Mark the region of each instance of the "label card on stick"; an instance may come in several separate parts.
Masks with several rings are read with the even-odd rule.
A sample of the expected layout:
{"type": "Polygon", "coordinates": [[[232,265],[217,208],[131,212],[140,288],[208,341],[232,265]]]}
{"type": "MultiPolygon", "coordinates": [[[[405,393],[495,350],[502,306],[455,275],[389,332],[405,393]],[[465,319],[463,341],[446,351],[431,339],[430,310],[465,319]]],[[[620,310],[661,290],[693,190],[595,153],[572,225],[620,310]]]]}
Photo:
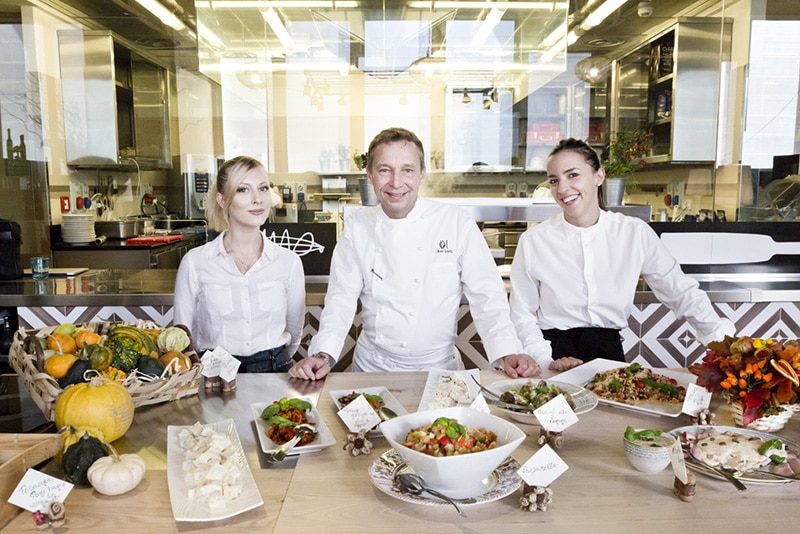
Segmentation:
{"type": "Polygon", "coordinates": [[[490,409],[487,403],[485,398],[482,394],[478,394],[473,402],[471,403],[470,408],[486,413],[491,413],[490,409]]]}
{"type": "Polygon", "coordinates": [[[708,408],[713,394],[705,388],[694,383],[690,383],[687,388],[684,402],[682,408],[682,412],[696,418],[698,413],[708,408]]]}
{"type": "Polygon", "coordinates": [[[545,444],[543,447],[519,468],[518,472],[522,479],[530,486],[547,486],[555,480],[568,469],[567,465],[556,453],[549,445],[545,444]]]}
{"type": "Polygon", "coordinates": [[[560,432],[578,421],[578,418],[562,394],[560,394],[553,399],[549,401],[534,411],[534,413],[542,427],[546,430],[552,432],[560,432]]]}
{"type": "Polygon", "coordinates": [[[351,432],[357,432],[363,429],[371,429],[382,421],[367,399],[364,395],[359,395],[352,401],[338,412],[339,416],[351,432]]]}
{"type": "Polygon", "coordinates": [[[63,503],[73,487],[73,484],[42,473],[33,469],[28,469],[8,500],[9,503],[22,508],[30,512],[47,511],[50,503],[55,502],[63,503]]]}
{"type": "Polygon", "coordinates": [[[204,377],[214,377],[218,376],[225,381],[231,381],[235,379],[241,362],[235,358],[223,348],[218,346],[212,351],[206,351],[201,359],[204,367],[202,373],[204,377]]]}
{"type": "Polygon", "coordinates": [[[686,484],[688,480],[684,455],[681,445],[680,439],[678,436],[670,449],[670,459],[674,474],[683,484],[686,484]]]}

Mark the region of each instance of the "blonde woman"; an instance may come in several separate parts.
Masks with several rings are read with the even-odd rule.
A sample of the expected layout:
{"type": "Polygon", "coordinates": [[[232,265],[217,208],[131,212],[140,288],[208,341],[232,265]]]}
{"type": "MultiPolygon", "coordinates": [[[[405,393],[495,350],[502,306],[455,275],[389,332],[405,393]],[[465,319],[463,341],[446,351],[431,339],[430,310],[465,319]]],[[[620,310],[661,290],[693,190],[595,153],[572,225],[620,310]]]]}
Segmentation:
{"type": "Polygon", "coordinates": [[[242,362],[238,372],[286,372],[292,365],[292,357],[299,346],[305,315],[305,283],[302,263],[296,254],[269,241],[260,229],[269,215],[272,203],[268,173],[260,162],[247,156],[239,156],[226,161],[219,169],[215,185],[211,190],[206,212],[209,228],[222,232],[213,241],[192,250],[181,260],[175,285],[174,323],[190,326],[196,348],[201,352],[220,346],[242,362]]]}

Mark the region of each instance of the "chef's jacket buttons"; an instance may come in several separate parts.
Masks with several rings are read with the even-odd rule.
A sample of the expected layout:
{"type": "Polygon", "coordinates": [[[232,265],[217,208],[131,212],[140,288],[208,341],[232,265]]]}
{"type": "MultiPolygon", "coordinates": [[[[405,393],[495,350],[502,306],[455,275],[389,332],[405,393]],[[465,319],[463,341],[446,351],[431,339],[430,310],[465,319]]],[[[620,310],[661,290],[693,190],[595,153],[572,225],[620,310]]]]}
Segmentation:
{"type": "Polygon", "coordinates": [[[412,312],[409,312],[409,316],[411,317],[415,316],[415,312],[414,311],[410,311],[412,312]]]}
{"type": "Polygon", "coordinates": [[[414,281],[414,283],[419,284],[420,282],[421,281],[417,278],[415,278],[414,281]]]}
{"type": "Polygon", "coordinates": [[[401,347],[403,348],[407,348],[408,344],[407,342],[403,342],[402,344],[401,342],[401,347]]]}

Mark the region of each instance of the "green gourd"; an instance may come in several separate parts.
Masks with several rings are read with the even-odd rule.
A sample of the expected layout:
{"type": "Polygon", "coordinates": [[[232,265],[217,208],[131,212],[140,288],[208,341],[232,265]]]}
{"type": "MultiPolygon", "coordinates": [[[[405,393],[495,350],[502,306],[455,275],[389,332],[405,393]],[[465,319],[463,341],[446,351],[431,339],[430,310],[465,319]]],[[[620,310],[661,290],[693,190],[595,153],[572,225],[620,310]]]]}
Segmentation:
{"type": "Polygon", "coordinates": [[[84,374],[90,367],[88,361],[77,359],[70,367],[65,376],[58,380],[59,388],[64,389],[70,386],[78,383],[85,382],[84,374]]]}
{"type": "Polygon", "coordinates": [[[73,483],[79,486],[89,486],[90,484],[87,477],[87,473],[89,469],[96,460],[109,454],[107,448],[98,438],[91,436],[87,431],[83,435],[79,440],[68,447],[64,453],[62,460],[62,470],[69,480],[73,483]]]}
{"type": "Polygon", "coordinates": [[[138,372],[155,377],[160,377],[166,368],[165,364],[158,359],[147,356],[141,356],[138,361],[137,366],[138,372]]]}

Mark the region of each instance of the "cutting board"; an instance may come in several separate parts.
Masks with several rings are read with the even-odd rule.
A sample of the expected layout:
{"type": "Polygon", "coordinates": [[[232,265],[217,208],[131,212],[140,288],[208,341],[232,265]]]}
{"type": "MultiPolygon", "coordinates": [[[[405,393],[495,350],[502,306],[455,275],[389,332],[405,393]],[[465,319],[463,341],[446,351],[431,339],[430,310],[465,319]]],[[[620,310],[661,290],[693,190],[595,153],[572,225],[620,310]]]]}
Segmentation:
{"type": "Polygon", "coordinates": [[[132,245],[143,245],[164,244],[178,241],[183,239],[183,235],[156,235],[152,236],[141,236],[127,239],[125,244],[132,245]]]}
{"type": "Polygon", "coordinates": [[[680,264],[687,265],[755,263],[768,261],[775,255],[800,255],[800,242],[775,242],[770,236],[761,234],[710,232],[665,233],[661,233],[661,240],[680,264]]]}

